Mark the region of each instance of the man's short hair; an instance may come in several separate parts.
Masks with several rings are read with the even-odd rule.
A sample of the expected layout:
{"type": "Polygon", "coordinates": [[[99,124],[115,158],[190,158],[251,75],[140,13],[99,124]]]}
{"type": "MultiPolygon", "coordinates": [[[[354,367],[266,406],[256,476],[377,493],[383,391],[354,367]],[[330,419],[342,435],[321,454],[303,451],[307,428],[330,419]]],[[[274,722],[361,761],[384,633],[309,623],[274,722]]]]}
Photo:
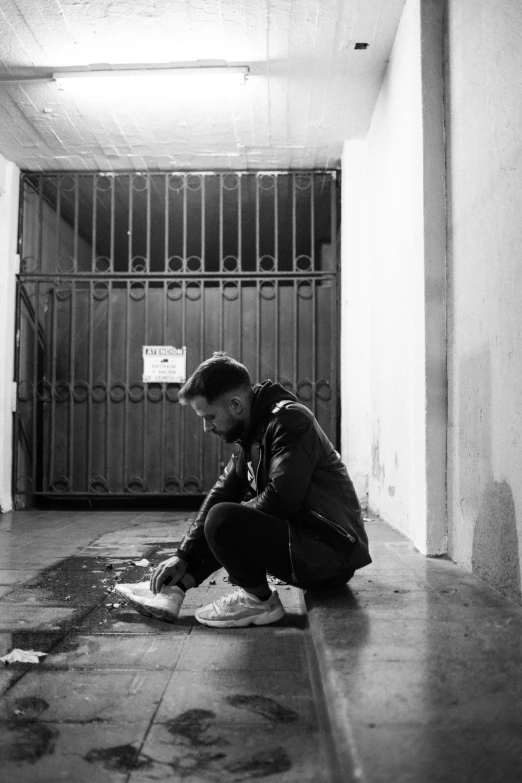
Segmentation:
{"type": "Polygon", "coordinates": [[[247,367],[222,353],[215,353],[212,357],[201,363],[181,388],[179,392],[179,400],[181,404],[185,404],[197,396],[202,396],[210,405],[222,395],[239,388],[252,385],[247,367]]]}

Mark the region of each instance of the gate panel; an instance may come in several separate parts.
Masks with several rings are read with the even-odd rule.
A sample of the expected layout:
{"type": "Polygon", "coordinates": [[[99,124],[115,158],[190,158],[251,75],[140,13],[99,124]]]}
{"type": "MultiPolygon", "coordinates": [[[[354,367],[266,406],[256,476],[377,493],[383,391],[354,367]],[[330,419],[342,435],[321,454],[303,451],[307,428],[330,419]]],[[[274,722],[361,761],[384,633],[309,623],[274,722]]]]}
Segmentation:
{"type": "Polygon", "coordinates": [[[19,336],[14,488],[17,505],[22,508],[32,496],[160,496],[207,492],[230,455],[231,447],[216,438],[205,437],[193,413],[177,403],[178,384],[142,383],[142,345],[187,345],[187,374],[215,351],[222,350],[246,364],[255,382],[270,377],[291,390],[314,411],[321,425],[335,443],[337,420],[337,281],[332,249],[337,191],[335,179],[330,173],[178,174],[142,175],[56,174],[23,176],[22,268],[18,289],[18,324],[19,336]]]}

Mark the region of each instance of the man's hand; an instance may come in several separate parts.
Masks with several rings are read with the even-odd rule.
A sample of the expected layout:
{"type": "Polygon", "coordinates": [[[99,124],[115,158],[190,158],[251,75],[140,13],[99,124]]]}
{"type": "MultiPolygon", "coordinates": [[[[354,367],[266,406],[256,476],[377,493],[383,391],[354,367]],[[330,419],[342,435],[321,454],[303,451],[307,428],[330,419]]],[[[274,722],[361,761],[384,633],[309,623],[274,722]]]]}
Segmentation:
{"type": "Polygon", "coordinates": [[[151,575],[150,582],[150,588],[155,596],[159,591],[164,582],[170,577],[169,586],[173,586],[181,580],[187,571],[188,563],[175,555],[159,564],[151,575]]]}

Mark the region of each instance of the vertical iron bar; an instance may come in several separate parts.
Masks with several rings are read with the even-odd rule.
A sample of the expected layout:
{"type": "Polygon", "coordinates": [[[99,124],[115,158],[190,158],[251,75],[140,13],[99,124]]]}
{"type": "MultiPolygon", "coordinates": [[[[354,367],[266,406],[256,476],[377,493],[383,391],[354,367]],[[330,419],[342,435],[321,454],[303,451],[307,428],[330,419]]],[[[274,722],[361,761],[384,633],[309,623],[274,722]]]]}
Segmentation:
{"type": "Polygon", "coordinates": [[[315,415],[317,414],[316,405],[316,381],[317,373],[316,369],[317,359],[317,330],[316,326],[317,308],[316,296],[317,286],[317,281],[312,278],[310,282],[312,290],[312,352],[312,375],[311,379],[312,387],[312,398],[311,402],[312,406],[312,411],[315,415]]]}
{"type": "Polygon", "coordinates": [[[51,333],[50,337],[51,343],[51,366],[50,370],[51,382],[51,396],[50,405],[51,409],[50,422],[50,449],[49,472],[49,480],[52,485],[55,468],[56,426],[56,400],[55,396],[56,384],[57,343],[57,302],[58,300],[56,286],[60,284],[57,281],[54,288],[52,289],[53,293],[51,300],[52,313],[51,314],[51,333]]]}
{"type": "Polygon", "coordinates": [[[242,224],[241,220],[242,214],[242,177],[241,173],[238,173],[238,239],[237,237],[238,243],[237,255],[238,259],[238,272],[243,272],[242,261],[242,224]]]}
{"type": "MultiPolygon", "coordinates": [[[[204,327],[205,323],[204,318],[205,310],[204,306],[205,286],[204,280],[201,280],[200,315],[200,357],[199,364],[204,360],[204,327]]],[[[204,484],[203,478],[204,474],[203,447],[202,442],[199,449],[199,477],[203,484],[204,484]]],[[[200,433],[199,438],[203,437],[201,434],[204,428],[200,427],[199,430],[200,433]]]]}
{"type": "Polygon", "coordinates": [[[111,183],[111,200],[110,213],[111,217],[110,222],[110,270],[113,271],[115,270],[115,259],[114,255],[115,247],[115,178],[111,178],[110,185],[111,183]]]}
{"type": "MultiPolygon", "coordinates": [[[[186,413],[185,406],[181,406],[178,400],[177,403],[181,421],[181,431],[180,436],[181,445],[180,454],[181,458],[180,471],[180,481],[181,491],[184,492],[185,472],[185,467],[184,456],[186,452],[185,447],[185,419],[186,413]]],[[[182,347],[186,345],[186,280],[181,281],[182,289],[182,347]]]]}
{"type": "Polygon", "coordinates": [[[76,174],[74,178],[75,183],[74,190],[74,237],[73,252],[74,256],[73,271],[78,273],[78,250],[79,228],[79,178],[76,174]]]}
{"type": "Polygon", "coordinates": [[[43,227],[44,223],[43,216],[43,178],[40,176],[38,186],[38,233],[37,264],[37,271],[43,272],[43,227]]]}
{"type": "Polygon", "coordinates": [[[298,364],[297,360],[298,342],[298,286],[297,281],[294,277],[293,282],[294,315],[293,334],[293,392],[297,395],[297,380],[298,364]]]}
{"type": "Polygon", "coordinates": [[[91,489],[90,482],[92,474],[92,449],[93,435],[92,431],[93,427],[93,335],[93,282],[91,279],[88,284],[89,297],[88,302],[88,374],[87,372],[88,381],[87,439],[87,492],[91,489]]]}
{"type": "Polygon", "coordinates": [[[151,259],[150,255],[151,249],[151,176],[149,172],[146,176],[146,193],[147,197],[146,208],[147,213],[146,242],[146,271],[151,272],[151,259]]]}
{"type": "Polygon", "coordinates": [[[111,460],[111,431],[112,427],[111,404],[111,398],[110,393],[112,378],[111,353],[112,343],[112,322],[111,311],[112,289],[113,281],[107,281],[108,290],[107,303],[107,342],[106,373],[106,408],[105,451],[106,455],[105,462],[105,471],[108,490],[110,494],[111,488],[112,471],[111,460]]]}
{"type": "Polygon", "coordinates": [[[274,367],[275,376],[274,380],[278,382],[280,381],[279,372],[279,335],[280,297],[280,282],[277,278],[274,280],[275,292],[275,299],[274,303],[275,307],[275,311],[274,315],[275,321],[275,344],[274,367]]]}
{"type": "Polygon", "coordinates": [[[57,175],[56,180],[57,199],[56,204],[56,232],[55,253],[55,257],[52,271],[59,272],[60,244],[60,224],[61,202],[61,177],[57,175]]]}
{"type": "MultiPolygon", "coordinates": [[[[237,214],[238,224],[237,247],[238,269],[239,274],[243,271],[242,264],[242,224],[241,220],[242,216],[242,176],[240,172],[238,174],[238,196],[238,210],[237,214]]],[[[243,349],[243,343],[242,339],[243,333],[243,282],[240,277],[238,280],[238,311],[239,327],[238,331],[239,337],[239,353],[238,360],[242,363],[243,349]]]]}
{"type": "Polygon", "coordinates": [[[69,458],[69,480],[72,488],[74,486],[74,464],[73,460],[74,450],[74,423],[75,401],[74,393],[75,373],[74,352],[76,343],[74,337],[76,305],[76,286],[73,280],[71,283],[71,304],[70,327],[70,337],[69,376],[70,382],[69,405],[69,432],[68,436],[69,458]]]}
{"type": "Polygon", "coordinates": [[[206,205],[206,176],[202,175],[201,186],[201,260],[202,271],[205,272],[206,270],[206,263],[205,240],[205,227],[206,205]]]}
{"type": "Polygon", "coordinates": [[[310,249],[311,267],[312,271],[316,271],[315,244],[315,180],[316,174],[311,173],[310,197],[311,201],[310,206],[310,221],[311,225],[310,240],[310,249]]]}
{"type": "Polygon", "coordinates": [[[295,174],[292,172],[290,182],[291,182],[292,198],[292,270],[296,271],[297,267],[296,256],[296,183],[295,174]]]}
{"type": "Polygon", "coordinates": [[[256,382],[259,383],[261,379],[260,377],[261,371],[261,355],[260,357],[261,339],[260,333],[261,327],[261,312],[260,314],[261,306],[260,302],[261,296],[261,286],[259,278],[256,278],[256,351],[256,382]]]}
{"type": "Polygon", "coordinates": [[[223,175],[219,173],[219,269],[222,273],[224,271],[223,256],[223,181],[223,175]]]}
{"type": "Polygon", "coordinates": [[[260,257],[259,224],[259,177],[257,174],[255,177],[255,242],[256,252],[255,267],[256,271],[259,271],[260,267],[259,261],[260,257]]]}
{"type": "MultiPolygon", "coordinates": [[[[161,454],[160,458],[161,482],[160,486],[166,491],[167,466],[166,465],[166,412],[167,392],[168,384],[164,384],[161,405],[161,431],[160,448],[161,454]]],[[[169,175],[165,173],[164,182],[165,212],[164,213],[165,224],[164,245],[164,273],[168,273],[168,259],[169,255],[168,251],[169,235],[169,175]]],[[[163,344],[165,345],[167,341],[168,321],[168,284],[167,280],[163,280],[163,344]]]]}
{"type": "MultiPolygon", "coordinates": [[[[220,302],[219,317],[219,350],[222,351],[225,349],[224,340],[224,291],[223,286],[224,282],[222,278],[218,281],[220,302]]],[[[224,468],[223,461],[223,448],[221,439],[218,439],[218,457],[219,473],[221,473],[224,468]]]]}
{"type": "Polygon", "coordinates": [[[240,277],[238,280],[238,323],[239,327],[238,331],[239,337],[239,352],[238,361],[242,363],[243,349],[243,340],[242,340],[244,328],[243,323],[243,295],[244,281],[240,277]]]}
{"type": "Polygon", "coordinates": [[[96,175],[92,175],[92,243],[91,266],[91,271],[96,272],[96,236],[97,214],[97,179],[96,175]]]}
{"type": "MultiPolygon", "coordinates": [[[[162,384],[161,413],[161,425],[160,448],[160,491],[166,491],[166,452],[165,435],[166,425],[165,421],[166,417],[166,398],[168,383],[162,384]]],[[[163,294],[162,299],[163,303],[162,344],[167,345],[167,280],[162,280],[162,288],[163,294]]]]}
{"type": "Polygon", "coordinates": [[[124,352],[125,358],[124,367],[125,387],[124,410],[123,433],[123,473],[124,491],[127,487],[128,483],[128,432],[129,398],[129,306],[131,279],[125,280],[125,345],[124,352]]]}
{"type": "Polygon", "coordinates": [[[169,175],[165,173],[164,180],[165,208],[165,213],[164,250],[164,273],[168,273],[169,267],[168,263],[169,253],[169,175]]]}
{"type": "Polygon", "coordinates": [[[39,364],[38,357],[38,333],[40,302],[40,281],[35,281],[35,305],[33,317],[34,319],[33,330],[33,416],[32,449],[32,486],[35,493],[38,489],[36,482],[37,478],[37,472],[36,463],[37,457],[38,431],[37,427],[38,423],[38,406],[37,393],[39,380],[38,379],[39,364]]]}
{"type": "MultiPolygon", "coordinates": [[[[143,413],[142,420],[143,425],[142,434],[142,455],[143,479],[145,488],[148,486],[147,481],[147,437],[148,403],[147,384],[144,383],[143,413]]],[[[143,282],[145,290],[144,300],[145,304],[144,329],[144,345],[148,345],[148,327],[149,297],[150,294],[149,283],[146,279],[143,282]]]]}
{"type": "Polygon", "coordinates": [[[128,220],[128,267],[127,271],[128,273],[132,272],[132,256],[133,246],[132,239],[133,217],[133,185],[132,174],[129,174],[129,202],[128,209],[129,207],[128,220]]]}
{"type": "Polygon", "coordinates": [[[275,175],[274,190],[274,267],[276,272],[279,271],[279,252],[278,229],[278,214],[279,192],[279,176],[275,175]]]}
{"type": "Polygon", "coordinates": [[[187,266],[187,196],[188,182],[186,173],[183,177],[183,271],[186,272],[188,271],[187,266]]]}
{"type": "MultiPolygon", "coordinates": [[[[112,471],[111,456],[111,433],[112,425],[111,394],[112,372],[111,360],[112,338],[112,325],[111,308],[113,290],[111,281],[107,281],[108,290],[107,305],[107,343],[106,376],[106,425],[105,440],[106,448],[105,469],[107,485],[107,492],[111,492],[112,471]]],[[[111,177],[110,184],[111,193],[110,198],[110,262],[109,269],[114,272],[115,266],[115,256],[114,258],[115,244],[115,179],[111,177]]]]}

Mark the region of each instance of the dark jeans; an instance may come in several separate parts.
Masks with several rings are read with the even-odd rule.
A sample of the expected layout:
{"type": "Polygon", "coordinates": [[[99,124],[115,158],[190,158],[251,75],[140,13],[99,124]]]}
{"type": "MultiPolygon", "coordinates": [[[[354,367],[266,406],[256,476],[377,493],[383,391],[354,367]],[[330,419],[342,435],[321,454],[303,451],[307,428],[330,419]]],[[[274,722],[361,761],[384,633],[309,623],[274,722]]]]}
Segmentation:
{"type": "MultiPolygon", "coordinates": [[[[231,582],[245,588],[259,586],[265,582],[267,572],[285,582],[296,585],[292,578],[292,567],[289,549],[289,534],[287,522],[241,504],[224,502],[217,504],[210,509],[205,522],[205,535],[210,548],[202,560],[190,564],[187,571],[199,585],[209,576],[223,566],[228,573],[231,582]]],[[[298,587],[311,590],[332,589],[341,587],[348,581],[349,575],[345,577],[336,577],[297,583],[298,587]]]]}

